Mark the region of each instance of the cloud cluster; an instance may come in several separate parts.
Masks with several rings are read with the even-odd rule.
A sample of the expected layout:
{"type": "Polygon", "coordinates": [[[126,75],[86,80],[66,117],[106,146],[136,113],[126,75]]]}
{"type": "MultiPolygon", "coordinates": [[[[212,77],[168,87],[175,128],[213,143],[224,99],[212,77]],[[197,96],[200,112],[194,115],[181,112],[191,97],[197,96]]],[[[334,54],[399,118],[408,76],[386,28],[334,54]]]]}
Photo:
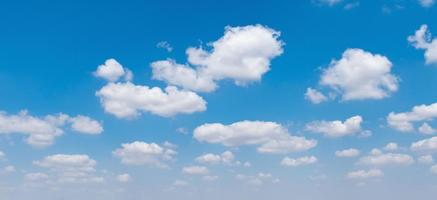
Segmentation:
{"type": "Polygon", "coordinates": [[[354,116],[347,119],[343,122],[338,120],[332,121],[314,121],[307,124],[306,125],[306,130],[317,133],[320,133],[327,137],[329,137],[333,138],[346,136],[356,134],[362,132],[361,124],[363,120],[361,116],[354,116]]]}
{"type": "Polygon", "coordinates": [[[432,39],[432,35],[431,34],[428,30],[428,26],[426,25],[422,25],[415,33],[414,35],[408,37],[407,40],[417,49],[422,49],[426,50],[424,55],[426,64],[436,64],[437,62],[437,39],[432,39]]]}
{"type": "MultiPolygon", "coordinates": [[[[48,169],[52,172],[57,176],[57,181],[63,183],[73,183],[77,182],[81,183],[92,182],[103,182],[105,178],[94,175],[95,169],[97,162],[89,157],[88,155],[80,154],[75,154],[71,155],[65,154],[57,154],[48,156],[43,159],[38,161],[34,161],[33,164],[40,167],[48,169]]],[[[47,177],[42,174],[30,174],[27,178],[34,179],[39,179],[47,177]]]]}
{"type": "Polygon", "coordinates": [[[201,47],[191,47],[186,50],[188,64],[179,64],[170,59],[166,60],[162,60],[151,63],[154,79],[164,81],[171,85],[177,86],[194,91],[205,92],[211,92],[218,88],[217,81],[225,79],[229,79],[234,81],[236,85],[246,85],[252,82],[260,81],[262,77],[270,68],[270,64],[272,59],[282,54],[283,50],[282,48],[283,44],[278,38],[280,33],[267,27],[260,25],[251,25],[242,27],[226,27],[224,35],[216,41],[210,43],[211,50],[206,50],[201,47]]]}
{"type": "Polygon", "coordinates": [[[155,143],[147,143],[140,141],[134,141],[136,142],[122,144],[122,147],[117,149],[113,151],[113,155],[121,160],[122,163],[128,165],[147,166],[151,166],[161,168],[168,168],[168,166],[165,162],[172,160],[174,155],[178,154],[174,149],[166,147],[161,146],[155,143]]]}
{"type": "Polygon", "coordinates": [[[53,144],[55,138],[63,134],[64,132],[63,127],[69,124],[74,131],[86,134],[99,134],[104,131],[102,125],[97,121],[85,116],[79,115],[75,117],[71,117],[65,114],[49,115],[42,117],[37,117],[29,115],[27,111],[22,111],[15,115],[10,115],[4,112],[0,112],[0,134],[23,134],[27,136],[26,142],[31,145],[37,147],[45,147],[53,144]]]}
{"type": "MultiPolygon", "coordinates": [[[[404,132],[411,132],[415,130],[413,122],[429,121],[437,117],[437,102],[432,104],[428,105],[421,104],[423,105],[414,106],[410,112],[397,113],[391,112],[387,117],[387,122],[389,126],[399,131],[404,132]]],[[[432,134],[435,130],[425,122],[419,129],[419,131],[425,134],[432,134]]]]}
{"type": "Polygon", "coordinates": [[[303,151],[313,148],[317,145],[317,141],[307,139],[303,137],[291,136],[288,132],[286,128],[274,122],[254,121],[241,121],[228,125],[221,124],[219,123],[205,124],[198,127],[194,130],[194,138],[200,142],[217,143],[225,146],[232,147],[244,145],[258,145],[257,151],[261,153],[267,153],[276,154],[303,151]]]}

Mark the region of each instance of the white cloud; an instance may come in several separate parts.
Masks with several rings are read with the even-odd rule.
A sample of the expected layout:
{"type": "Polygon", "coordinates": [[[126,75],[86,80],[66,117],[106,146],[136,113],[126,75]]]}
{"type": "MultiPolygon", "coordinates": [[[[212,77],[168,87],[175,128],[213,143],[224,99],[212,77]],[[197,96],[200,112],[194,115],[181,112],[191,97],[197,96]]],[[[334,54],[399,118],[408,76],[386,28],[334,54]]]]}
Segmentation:
{"type": "Polygon", "coordinates": [[[113,151],[113,155],[119,158],[123,164],[130,165],[137,165],[152,166],[162,168],[168,168],[167,164],[164,163],[173,159],[173,156],[177,154],[177,152],[170,148],[162,147],[155,143],[147,143],[139,141],[134,141],[136,142],[122,144],[122,148],[119,148],[113,151]]]}
{"type": "Polygon", "coordinates": [[[377,149],[373,149],[370,155],[363,157],[359,159],[358,163],[363,165],[376,166],[397,165],[410,165],[414,163],[414,159],[409,155],[405,154],[387,153],[383,153],[379,150],[377,149]]]}
{"type": "Polygon", "coordinates": [[[337,137],[341,137],[358,133],[362,131],[361,125],[362,121],[363,121],[361,116],[354,116],[347,119],[343,122],[338,120],[332,121],[315,121],[311,122],[306,125],[306,130],[308,130],[314,132],[323,134],[324,136],[333,138],[337,137]]]}
{"type": "Polygon", "coordinates": [[[31,181],[41,181],[49,179],[49,176],[47,174],[43,173],[28,173],[26,174],[25,175],[25,179],[31,181]]]}
{"type": "Polygon", "coordinates": [[[97,69],[94,73],[95,76],[98,77],[102,78],[108,81],[113,82],[118,81],[122,76],[123,78],[123,75],[125,80],[129,81],[132,79],[132,75],[131,71],[126,68],[122,68],[124,67],[114,59],[113,60],[112,58],[105,61],[105,64],[101,65],[99,65],[97,69]]]}
{"type": "Polygon", "coordinates": [[[323,94],[317,90],[316,89],[308,88],[305,94],[305,98],[310,101],[314,104],[318,104],[328,100],[328,98],[323,94]]]}
{"type": "Polygon", "coordinates": [[[103,132],[103,128],[101,124],[97,121],[90,118],[86,116],[78,115],[78,116],[70,118],[69,121],[71,122],[71,126],[73,130],[83,133],[90,134],[99,134],[103,132]]]}
{"type": "Polygon", "coordinates": [[[369,178],[382,177],[384,175],[382,171],[378,169],[372,169],[367,171],[363,170],[353,171],[348,173],[347,176],[347,178],[352,179],[365,179],[369,178]]]}
{"type": "Polygon", "coordinates": [[[206,110],[206,103],[203,98],[199,96],[194,92],[179,90],[175,87],[170,86],[166,87],[164,91],[157,87],[150,88],[146,86],[136,85],[129,82],[124,83],[110,83],[105,86],[95,93],[100,99],[102,105],[106,112],[110,113],[120,118],[131,118],[140,115],[141,112],[147,112],[164,117],[171,117],[177,114],[189,114],[206,110]]]}
{"type": "MultiPolygon", "coordinates": [[[[437,103],[432,103],[434,104],[427,105],[421,104],[423,105],[414,106],[411,112],[397,113],[391,112],[387,117],[387,121],[389,126],[399,131],[404,132],[410,132],[415,130],[413,122],[428,121],[433,120],[431,119],[437,118],[437,103]]],[[[425,127],[422,127],[422,132],[424,128],[425,127]]]]}
{"type": "Polygon", "coordinates": [[[435,0],[418,0],[421,6],[426,7],[431,7],[435,2],[435,0]]]}
{"type": "Polygon", "coordinates": [[[191,47],[186,50],[189,63],[182,65],[170,60],[158,61],[151,64],[154,79],[165,81],[169,84],[178,86],[195,91],[209,92],[213,91],[218,87],[216,82],[225,79],[231,79],[238,85],[247,85],[248,83],[260,81],[263,75],[270,70],[270,64],[272,59],[280,55],[283,51],[282,47],[283,45],[282,41],[278,40],[280,33],[274,30],[261,25],[250,25],[242,27],[226,27],[224,36],[216,41],[210,43],[211,50],[206,50],[201,47],[191,47]]]}
{"type": "Polygon", "coordinates": [[[429,135],[437,133],[437,129],[435,129],[428,124],[429,123],[424,122],[418,129],[419,132],[423,134],[429,135]]]}
{"type": "Polygon", "coordinates": [[[168,52],[172,52],[173,48],[167,41],[161,41],[157,43],[156,47],[159,48],[164,49],[168,52]]]}
{"type": "Polygon", "coordinates": [[[387,144],[384,148],[384,150],[389,151],[396,151],[398,148],[398,144],[396,143],[391,142],[387,144]]]}
{"type": "Polygon", "coordinates": [[[257,151],[263,153],[273,153],[273,154],[303,151],[313,148],[317,145],[317,141],[313,140],[309,140],[303,137],[291,136],[283,126],[274,122],[254,121],[241,121],[228,125],[224,125],[219,123],[205,124],[198,127],[194,131],[194,138],[200,142],[217,143],[221,144],[225,146],[232,147],[243,145],[258,145],[257,151]]]}
{"type": "Polygon", "coordinates": [[[234,164],[235,159],[235,155],[231,152],[229,151],[225,151],[220,155],[208,153],[200,156],[195,159],[197,162],[205,164],[221,164],[219,163],[228,164],[226,165],[234,164]]]}
{"type": "Polygon", "coordinates": [[[188,167],[184,167],[182,170],[183,173],[193,175],[204,175],[209,174],[209,172],[208,168],[207,168],[203,166],[186,166],[188,167]]]}
{"type": "Polygon", "coordinates": [[[427,139],[426,139],[415,142],[411,144],[411,150],[419,152],[436,152],[437,150],[437,137],[432,137],[427,139]]]}
{"type": "Polygon", "coordinates": [[[295,159],[287,157],[283,158],[280,164],[283,166],[291,167],[295,167],[304,165],[308,165],[316,163],[319,160],[314,156],[307,156],[298,158],[295,159]]]}
{"type": "Polygon", "coordinates": [[[392,64],[387,57],[377,54],[373,54],[360,49],[346,49],[340,60],[333,60],[328,67],[323,72],[319,83],[330,88],[335,92],[341,95],[343,101],[353,100],[374,99],[381,99],[390,96],[391,93],[397,91],[398,87],[398,78],[391,74],[391,70],[392,64]]]}
{"type": "Polygon", "coordinates": [[[103,178],[94,175],[95,169],[97,162],[89,157],[88,155],[80,154],[66,155],[68,154],[56,154],[48,156],[43,159],[38,161],[34,161],[33,164],[40,167],[48,169],[56,174],[59,182],[79,182],[83,183],[88,182],[103,182],[104,180],[103,178]]]}
{"type": "Polygon", "coordinates": [[[358,149],[350,148],[351,149],[340,150],[342,151],[336,151],[335,154],[337,157],[355,157],[359,155],[360,155],[360,151],[358,149]]]}
{"type": "Polygon", "coordinates": [[[417,159],[419,163],[424,164],[430,164],[434,163],[434,159],[433,159],[432,155],[423,155],[425,156],[421,156],[417,159]]]}
{"type": "Polygon", "coordinates": [[[129,174],[125,173],[123,174],[121,174],[117,176],[117,180],[120,182],[121,182],[125,183],[130,181],[131,180],[131,176],[129,174]]]}
{"type": "Polygon", "coordinates": [[[0,112],[0,134],[23,134],[27,136],[26,142],[31,145],[37,147],[45,147],[53,144],[55,138],[61,136],[64,132],[63,128],[67,123],[71,123],[73,130],[83,133],[92,133],[89,131],[94,131],[93,133],[101,132],[103,129],[100,124],[96,121],[84,116],[80,116],[80,118],[84,118],[96,127],[90,127],[94,129],[86,128],[82,127],[83,123],[77,123],[77,118],[72,118],[67,115],[62,113],[55,115],[48,115],[44,117],[38,117],[30,116],[27,111],[24,110],[16,115],[9,115],[4,112],[0,112]],[[98,130],[94,128],[99,126],[98,130]]]}
{"type": "Polygon", "coordinates": [[[426,50],[424,55],[426,64],[437,64],[437,40],[436,38],[432,39],[432,35],[431,34],[428,30],[428,26],[426,25],[422,25],[419,30],[415,31],[415,35],[410,36],[407,38],[410,43],[417,49],[422,49],[426,50]]]}

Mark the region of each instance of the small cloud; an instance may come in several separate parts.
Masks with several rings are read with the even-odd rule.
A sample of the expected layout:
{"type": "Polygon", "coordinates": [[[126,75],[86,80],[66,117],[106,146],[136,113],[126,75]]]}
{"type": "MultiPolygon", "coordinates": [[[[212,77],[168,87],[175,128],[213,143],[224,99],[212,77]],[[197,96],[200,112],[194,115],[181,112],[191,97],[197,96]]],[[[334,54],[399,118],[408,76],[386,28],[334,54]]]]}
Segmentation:
{"type": "Polygon", "coordinates": [[[161,41],[157,43],[156,47],[159,48],[164,49],[168,52],[172,52],[173,48],[167,41],[161,41]]]}

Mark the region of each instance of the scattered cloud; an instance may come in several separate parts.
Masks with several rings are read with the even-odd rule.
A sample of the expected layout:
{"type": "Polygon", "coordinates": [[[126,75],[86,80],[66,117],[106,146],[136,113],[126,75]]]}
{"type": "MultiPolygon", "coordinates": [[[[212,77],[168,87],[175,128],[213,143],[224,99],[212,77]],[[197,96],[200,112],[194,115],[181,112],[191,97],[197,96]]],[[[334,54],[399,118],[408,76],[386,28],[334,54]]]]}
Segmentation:
{"type": "Polygon", "coordinates": [[[264,153],[279,154],[300,151],[304,151],[312,148],[317,145],[317,141],[313,140],[309,140],[303,137],[291,136],[288,132],[286,128],[274,122],[254,121],[241,121],[228,125],[224,125],[219,123],[205,124],[198,127],[194,130],[194,138],[201,142],[216,143],[224,145],[224,146],[233,147],[244,145],[258,145],[257,152],[264,153]]]}
{"type": "Polygon", "coordinates": [[[123,174],[121,174],[117,176],[117,180],[120,182],[125,183],[130,181],[131,180],[131,176],[129,174],[125,173],[123,174]]]}
{"type": "Polygon", "coordinates": [[[418,0],[420,5],[423,7],[427,7],[426,8],[433,6],[435,2],[435,0],[418,0]]]}
{"type": "Polygon", "coordinates": [[[104,64],[98,66],[97,70],[94,72],[94,76],[102,78],[108,81],[113,82],[118,81],[121,77],[125,77],[123,78],[128,81],[132,80],[133,76],[132,72],[128,69],[123,67],[120,63],[118,63],[115,59],[111,58],[112,59],[107,59],[104,64]]]}
{"type": "Polygon", "coordinates": [[[202,155],[196,158],[195,160],[200,163],[205,164],[218,164],[233,165],[241,162],[237,161],[235,161],[235,156],[232,152],[228,151],[226,151],[219,155],[210,153],[202,155]]]}
{"type": "Polygon", "coordinates": [[[317,90],[316,89],[308,88],[305,94],[305,98],[314,104],[318,104],[328,100],[328,98],[323,94],[317,90]]]}
{"type": "Polygon", "coordinates": [[[387,144],[384,148],[384,150],[389,151],[395,151],[399,149],[397,148],[399,148],[397,143],[395,143],[391,142],[387,144]]]}
{"type": "Polygon", "coordinates": [[[308,165],[316,163],[319,160],[314,156],[307,156],[298,158],[295,159],[287,157],[283,158],[280,164],[283,166],[290,167],[295,167],[304,165],[308,165]]]}
{"type": "Polygon", "coordinates": [[[360,155],[360,151],[357,149],[352,148],[343,150],[340,151],[336,151],[335,154],[337,157],[355,157],[360,155]]]}
{"type": "Polygon", "coordinates": [[[164,49],[168,52],[172,52],[173,48],[167,41],[161,41],[157,43],[156,47],[159,48],[164,49]]]}
{"type": "Polygon", "coordinates": [[[421,152],[437,152],[437,137],[433,137],[426,139],[422,140],[412,143],[410,148],[412,151],[421,152]]]}
{"type": "MultiPolygon", "coordinates": [[[[397,113],[391,112],[387,117],[387,122],[389,126],[399,131],[404,132],[410,132],[415,131],[414,122],[429,121],[437,117],[437,102],[432,104],[428,105],[421,104],[423,105],[414,106],[410,112],[397,113]]],[[[422,124],[421,133],[425,133],[430,130],[427,124],[422,124]]]]}
{"type": "Polygon", "coordinates": [[[209,174],[209,171],[207,167],[201,166],[186,166],[188,167],[184,167],[182,170],[183,173],[191,175],[204,175],[209,174]]]}
{"type": "Polygon", "coordinates": [[[202,92],[210,92],[217,89],[217,81],[225,79],[230,79],[234,81],[236,85],[244,86],[250,83],[260,81],[263,75],[270,70],[270,64],[272,59],[282,54],[282,50],[283,42],[279,40],[280,33],[267,27],[260,25],[250,25],[242,27],[226,27],[224,36],[216,41],[210,43],[211,50],[206,50],[202,47],[191,47],[186,50],[188,60],[188,64],[179,64],[172,60],[162,60],[151,63],[154,79],[164,81],[171,85],[178,86],[187,89],[202,92]]]}
{"type": "Polygon", "coordinates": [[[150,166],[161,168],[168,168],[168,166],[165,162],[172,160],[173,156],[177,154],[177,152],[171,148],[163,147],[155,143],[147,143],[140,141],[134,141],[136,142],[122,144],[122,147],[117,149],[113,151],[113,155],[121,160],[122,163],[126,165],[150,166]]]}
{"type": "Polygon", "coordinates": [[[365,170],[361,170],[349,172],[347,175],[347,178],[352,179],[365,179],[369,178],[382,177],[384,175],[382,171],[378,169],[372,169],[367,171],[365,170]]]}
{"type": "Polygon", "coordinates": [[[338,120],[332,121],[314,121],[307,124],[306,123],[305,129],[312,132],[319,133],[320,133],[327,137],[334,138],[346,136],[356,134],[362,132],[361,124],[363,120],[361,116],[354,116],[347,119],[343,122],[338,120]]]}
{"type": "Polygon", "coordinates": [[[374,166],[379,167],[389,165],[404,165],[404,166],[413,164],[414,163],[414,159],[409,155],[405,154],[389,153],[383,153],[379,150],[377,149],[373,149],[369,156],[361,157],[358,162],[358,163],[364,165],[374,166]]]}
{"type": "Polygon", "coordinates": [[[431,34],[428,30],[428,26],[426,25],[422,25],[415,33],[415,35],[410,36],[406,39],[417,49],[421,49],[425,50],[425,55],[424,53],[426,65],[427,64],[437,64],[437,39],[432,39],[432,35],[431,34]]]}
{"type": "Polygon", "coordinates": [[[433,159],[432,155],[425,155],[421,156],[417,159],[419,163],[424,164],[432,164],[434,163],[434,159],[433,159]]]}

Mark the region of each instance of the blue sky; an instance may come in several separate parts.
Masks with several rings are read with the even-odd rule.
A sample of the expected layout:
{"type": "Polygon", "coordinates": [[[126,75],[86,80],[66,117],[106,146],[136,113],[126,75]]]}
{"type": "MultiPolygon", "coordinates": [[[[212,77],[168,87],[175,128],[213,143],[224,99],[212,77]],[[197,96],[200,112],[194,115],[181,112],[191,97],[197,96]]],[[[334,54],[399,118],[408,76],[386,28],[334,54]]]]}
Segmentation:
{"type": "Polygon", "coordinates": [[[115,199],[312,199],[433,199],[437,193],[437,166],[434,162],[437,150],[437,92],[437,10],[433,0],[393,0],[373,1],[351,0],[257,1],[242,3],[231,1],[62,1],[18,1],[0,3],[0,170],[0,199],[115,199]]]}

